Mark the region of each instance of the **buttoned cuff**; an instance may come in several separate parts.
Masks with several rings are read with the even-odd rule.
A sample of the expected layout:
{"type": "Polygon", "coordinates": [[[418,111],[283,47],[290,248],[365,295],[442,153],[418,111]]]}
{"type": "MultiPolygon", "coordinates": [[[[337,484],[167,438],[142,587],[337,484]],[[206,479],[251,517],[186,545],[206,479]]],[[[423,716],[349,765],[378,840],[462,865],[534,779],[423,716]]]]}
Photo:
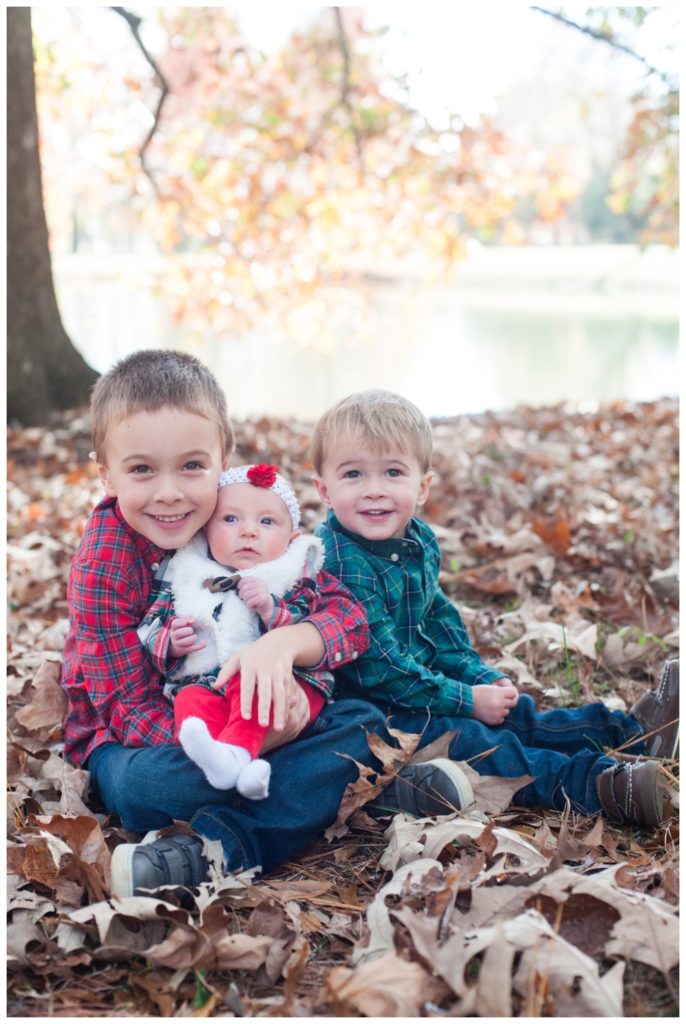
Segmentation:
{"type": "Polygon", "coordinates": [[[325,626],[308,617],[305,621],[314,626],[320,634],[326,650],[321,660],[308,668],[312,670],[328,669],[332,671],[358,658],[360,653],[355,643],[349,638],[355,634],[341,634],[337,629],[334,634],[325,626]]]}

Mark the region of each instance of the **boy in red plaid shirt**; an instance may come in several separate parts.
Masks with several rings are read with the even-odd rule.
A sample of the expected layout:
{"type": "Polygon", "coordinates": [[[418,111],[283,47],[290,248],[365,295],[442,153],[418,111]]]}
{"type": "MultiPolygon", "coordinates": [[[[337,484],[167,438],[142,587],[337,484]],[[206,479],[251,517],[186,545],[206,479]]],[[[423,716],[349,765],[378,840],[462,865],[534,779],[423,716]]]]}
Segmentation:
{"type": "MultiPolygon", "coordinates": [[[[240,672],[243,708],[249,713],[256,690],[260,707],[273,707],[273,726],[264,749],[277,747],[270,760],[279,766],[269,799],[252,802],[211,786],[174,739],[174,714],[163,694],[163,679],[146,656],[136,631],[155,596],[156,577],[166,556],[188,543],[210,518],[216,505],[218,481],[235,445],[223,394],[212,374],[195,358],[178,352],[146,350],[124,359],[97,381],[90,404],[95,456],[106,495],[90,516],[71,569],[68,590],[70,622],[61,681],[70,701],[65,726],[65,753],[75,764],[88,768],[94,790],[130,831],[143,832],[187,820],[199,835],[222,842],[227,870],[259,866],[266,871],[293,856],[334,820],[345,786],[357,777],[352,759],[376,767],[363,730],[383,733],[384,715],[365,702],[343,701],[328,705],[298,743],[284,746],[308,721],[307,700],[293,681],[293,666],[328,667],[350,660],[366,641],[365,617],[347,589],[331,578],[326,592],[339,614],[313,614],[296,624],[269,632],[233,655],[220,674],[222,680],[240,672]],[[311,785],[317,785],[317,799],[311,800],[311,785]]],[[[172,835],[149,842],[117,846],[112,859],[112,891],[120,897],[166,885],[197,886],[208,876],[202,841],[191,835],[172,835]]],[[[410,765],[407,783],[397,788],[399,810],[418,787],[430,802],[429,786],[440,790],[440,768],[418,778],[410,765]]]]}

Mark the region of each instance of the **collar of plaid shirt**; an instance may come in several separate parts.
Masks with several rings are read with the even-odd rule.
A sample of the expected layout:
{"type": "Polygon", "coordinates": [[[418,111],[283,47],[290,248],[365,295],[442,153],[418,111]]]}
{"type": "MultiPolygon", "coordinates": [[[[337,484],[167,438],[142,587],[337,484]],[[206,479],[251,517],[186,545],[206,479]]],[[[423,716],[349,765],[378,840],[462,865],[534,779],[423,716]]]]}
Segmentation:
{"type": "Polygon", "coordinates": [[[405,537],[401,538],[391,538],[384,540],[369,540],[349,530],[343,526],[333,512],[328,512],[326,523],[334,531],[347,537],[359,547],[373,555],[396,562],[402,557],[413,556],[428,554],[427,546],[434,538],[433,532],[418,517],[413,517],[408,524],[405,537]]]}

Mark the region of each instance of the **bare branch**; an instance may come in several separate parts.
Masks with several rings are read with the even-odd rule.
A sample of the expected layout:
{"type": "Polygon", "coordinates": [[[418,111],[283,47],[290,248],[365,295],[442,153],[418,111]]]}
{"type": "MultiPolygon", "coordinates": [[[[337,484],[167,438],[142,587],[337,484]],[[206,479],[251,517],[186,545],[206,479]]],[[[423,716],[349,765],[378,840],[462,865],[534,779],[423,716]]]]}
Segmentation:
{"type": "Polygon", "coordinates": [[[349,113],[351,126],[354,137],[359,163],[363,169],[364,161],[361,141],[357,127],[353,119],[353,108],[349,98],[350,90],[350,50],[345,30],[341,8],[337,6],[334,8],[339,46],[343,57],[343,75],[340,102],[349,113]]]}
{"type": "Polygon", "coordinates": [[[675,91],[675,87],[668,74],[652,65],[645,57],[630,47],[605,34],[586,25],[581,24],[556,11],[533,5],[530,9],[545,15],[598,41],[602,42],[642,63],[648,72],[657,76],[666,84],[671,91],[675,91]]]}
{"type": "Polygon", "coordinates": [[[156,81],[160,88],[160,93],[154,115],[153,122],[139,150],[139,156],[143,170],[151,182],[155,191],[159,192],[157,184],[146,163],[146,151],[156,131],[160,121],[163,106],[170,89],[165,77],[156,62],[143,43],[139,31],[142,19],[121,7],[114,6],[110,8],[123,18],[127,23],[136,42],[142,53],[154,72],[156,81]]]}

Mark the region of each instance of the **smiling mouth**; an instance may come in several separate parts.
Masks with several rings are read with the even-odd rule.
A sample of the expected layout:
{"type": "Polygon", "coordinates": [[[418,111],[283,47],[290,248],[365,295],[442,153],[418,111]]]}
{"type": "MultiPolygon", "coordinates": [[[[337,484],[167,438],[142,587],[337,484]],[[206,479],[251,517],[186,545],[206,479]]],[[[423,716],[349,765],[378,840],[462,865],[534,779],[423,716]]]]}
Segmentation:
{"type": "Polygon", "coordinates": [[[163,524],[173,524],[185,520],[190,515],[190,511],[185,513],[173,515],[156,515],[152,514],[152,518],[163,524]]]}
{"type": "Polygon", "coordinates": [[[364,510],[360,512],[363,515],[373,517],[379,517],[386,516],[392,514],[392,510],[364,510]]]}

